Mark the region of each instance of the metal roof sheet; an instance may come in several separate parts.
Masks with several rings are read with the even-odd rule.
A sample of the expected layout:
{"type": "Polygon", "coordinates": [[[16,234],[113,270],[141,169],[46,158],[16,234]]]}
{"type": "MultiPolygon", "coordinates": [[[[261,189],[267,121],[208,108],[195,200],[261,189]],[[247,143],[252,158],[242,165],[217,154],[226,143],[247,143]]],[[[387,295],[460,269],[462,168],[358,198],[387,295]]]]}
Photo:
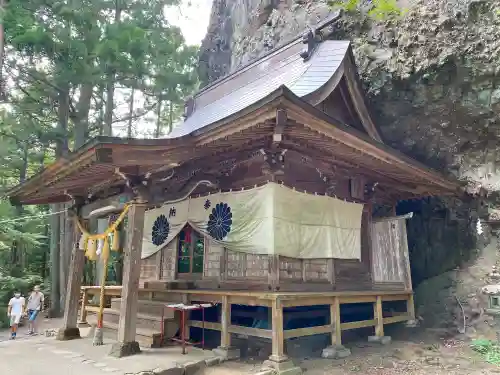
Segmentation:
{"type": "Polygon", "coordinates": [[[300,39],[287,45],[273,53],[236,72],[207,90],[194,97],[195,106],[192,114],[182,123],[175,127],[168,137],[175,138],[191,134],[215,122],[232,115],[264,98],[283,85],[299,97],[303,97],[321,88],[335,73],[344,59],[350,45],[350,41],[336,41],[330,40],[320,43],[309,60],[304,61],[300,54],[304,46],[300,39]]]}

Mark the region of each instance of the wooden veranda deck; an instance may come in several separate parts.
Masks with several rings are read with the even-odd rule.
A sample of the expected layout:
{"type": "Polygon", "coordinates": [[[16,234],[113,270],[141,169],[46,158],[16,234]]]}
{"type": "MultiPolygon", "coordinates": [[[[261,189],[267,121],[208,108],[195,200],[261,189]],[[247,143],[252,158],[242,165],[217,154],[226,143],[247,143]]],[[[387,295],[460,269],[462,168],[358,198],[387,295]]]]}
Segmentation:
{"type": "MultiPolygon", "coordinates": [[[[375,327],[375,336],[384,337],[384,325],[406,321],[411,321],[415,319],[413,292],[409,291],[345,291],[320,293],[312,292],[265,292],[243,291],[201,290],[177,290],[142,288],[138,290],[140,299],[146,299],[160,301],[180,301],[187,303],[191,301],[202,302],[214,302],[221,305],[221,314],[219,322],[204,322],[205,329],[221,331],[221,348],[229,348],[231,344],[231,333],[268,339],[272,339],[272,357],[281,360],[286,357],[284,350],[284,340],[294,338],[328,333],[331,337],[331,344],[337,346],[342,344],[342,331],[368,327],[375,327]],[[283,309],[292,307],[330,305],[330,324],[303,328],[284,330],[283,309]],[[272,330],[235,325],[231,324],[231,308],[232,304],[248,306],[261,306],[270,308],[272,312],[272,330]],[[342,323],[340,319],[340,306],[344,304],[357,304],[360,303],[373,303],[373,319],[348,322],[342,323]],[[406,301],[406,312],[391,316],[383,317],[382,302],[406,301]]],[[[100,286],[83,286],[82,290],[83,296],[82,300],[81,321],[86,321],[88,301],[88,296],[100,294],[100,286]]],[[[105,288],[106,296],[117,297],[121,296],[121,286],[111,286],[105,288]]],[[[192,327],[201,327],[201,321],[190,320],[186,323],[192,327]]]]}

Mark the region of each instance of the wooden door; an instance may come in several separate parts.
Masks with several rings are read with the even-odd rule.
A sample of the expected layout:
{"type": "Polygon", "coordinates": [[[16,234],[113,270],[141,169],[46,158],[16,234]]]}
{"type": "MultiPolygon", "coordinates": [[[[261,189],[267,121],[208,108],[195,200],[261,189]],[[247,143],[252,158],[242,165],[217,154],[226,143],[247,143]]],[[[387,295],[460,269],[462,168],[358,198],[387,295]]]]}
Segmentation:
{"type": "Polygon", "coordinates": [[[372,240],[372,275],[374,283],[404,283],[406,288],[411,287],[411,281],[409,273],[409,264],[408,249],[406,233],[406,226],[405,217],[395,217],[393,218],[386,218],[373,222],[371,234],[372,240]]]}

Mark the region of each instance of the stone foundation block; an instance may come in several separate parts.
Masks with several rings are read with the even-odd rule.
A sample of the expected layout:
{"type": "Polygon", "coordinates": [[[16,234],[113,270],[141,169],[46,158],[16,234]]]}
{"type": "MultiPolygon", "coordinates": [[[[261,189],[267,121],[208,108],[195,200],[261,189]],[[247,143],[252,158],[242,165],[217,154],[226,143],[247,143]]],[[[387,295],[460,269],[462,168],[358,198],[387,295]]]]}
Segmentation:
{"type": "Polygon", "coordinates": [[[184,369],[184,375],[202,375],[205,371],[206,365],[204,360],[199,361],[191,362],[190,362],[183,365],[184,369]]]}
{"type": "Polygon", "coordinates": [[[152,371],[153,374],[156,375],[184,375],[184,368],[178,367],[171,367],[173,368],[167,368],[165,369],[161,368],[157,368],[152,371]]]}
{"type": "Polygon", "coordinates": [[[264,371],[266,367],[273,370],[275,375],[302,375],[303,373],[301,368],[296,366],[291,360],[287,360],[278,362],[271,360],[267,360],[263,362],[264,371]]]}
{"type": "Polygon", "coordinates": [[[417,328],[419,324],[420,323],[416,320],[408,320],[405,325],[406,325],[407,328],[417,328]]]}
{"type": "Polygon", "coordinates": [[[92,326],[87,322],[79,321],[77,324],[78,327],[81,328],[87,328],[92,326]]]}
{"type": "Polygon", "coordinates": [[[333,346],[330,346],[322,350],[322,358],[333,359],[340,359],[345,358],[351,355],[351,350],[341,345],[337,345],[333,346]]]}
{"type": "Polygon", "coordinates": [[[276,373],[274,369],[266,369],[259,372],[254,375],[275,375],[276,373]]]}
{"type": "Polygon", "coordinates": [[[62,341],[77,339],[81,338],[79,328],[75,327],[73,328],[62,328],[58,330],[56,337],[57,340],[62,341]]]}
{"type": "Polygon", "coordinates": [[[389,336],[369,336],[368,338],[368,342],[373,343],[379,343],[383,345],[387,345],[391,343],[392,341],[391,337],[389,336]]]}
{"type": "Polygon", "coordinates": [[[223,361],[238,359],[240,358],[240,349],[232,347],[228,348],[219,347],[217,348],[212,350],[212,351],[216,356],[221,357],[223,361]]]}
{"type": "Polygon", "coordinates": [[[120,358],[140,353],[141,351],[138,342],[134,341],[132,342],[122,343],[118,342],[113,344],[110,351],[109,355],[116,358],[120,358]]]}
{"type": "Polygon", "coordinates": [[[205,363],[207,367],[210,367],[215,366],[221,363],[221,357],[217,356],[218,357],[214,357],[205,359],[205,363]]]}

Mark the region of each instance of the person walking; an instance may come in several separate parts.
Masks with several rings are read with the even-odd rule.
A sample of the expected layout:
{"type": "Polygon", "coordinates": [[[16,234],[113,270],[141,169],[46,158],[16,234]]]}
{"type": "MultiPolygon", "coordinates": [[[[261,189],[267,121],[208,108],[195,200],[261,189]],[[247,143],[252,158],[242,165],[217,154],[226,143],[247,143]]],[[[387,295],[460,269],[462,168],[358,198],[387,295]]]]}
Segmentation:
{"type": "Polygon", "coordinates": [[[43,311],[44,299],[44,294],[40,290],[40,286],[36,285],[28,298],[27,308],[28,312],[28,320],[29,326],[28,335],[33,335],[37,333],[36,321],[39,313],[43,311]]]}
{"type": "Polygon", "coordinates": [[[24,297],[22,297],[20,292],[16,292],[13,298],[11,298],[8,304],[8,309],[7,314],[10,319],[11,333],[11,340],[16,339],[17,329],[22,316],[25,312],[25,301],[24,297]]]}

